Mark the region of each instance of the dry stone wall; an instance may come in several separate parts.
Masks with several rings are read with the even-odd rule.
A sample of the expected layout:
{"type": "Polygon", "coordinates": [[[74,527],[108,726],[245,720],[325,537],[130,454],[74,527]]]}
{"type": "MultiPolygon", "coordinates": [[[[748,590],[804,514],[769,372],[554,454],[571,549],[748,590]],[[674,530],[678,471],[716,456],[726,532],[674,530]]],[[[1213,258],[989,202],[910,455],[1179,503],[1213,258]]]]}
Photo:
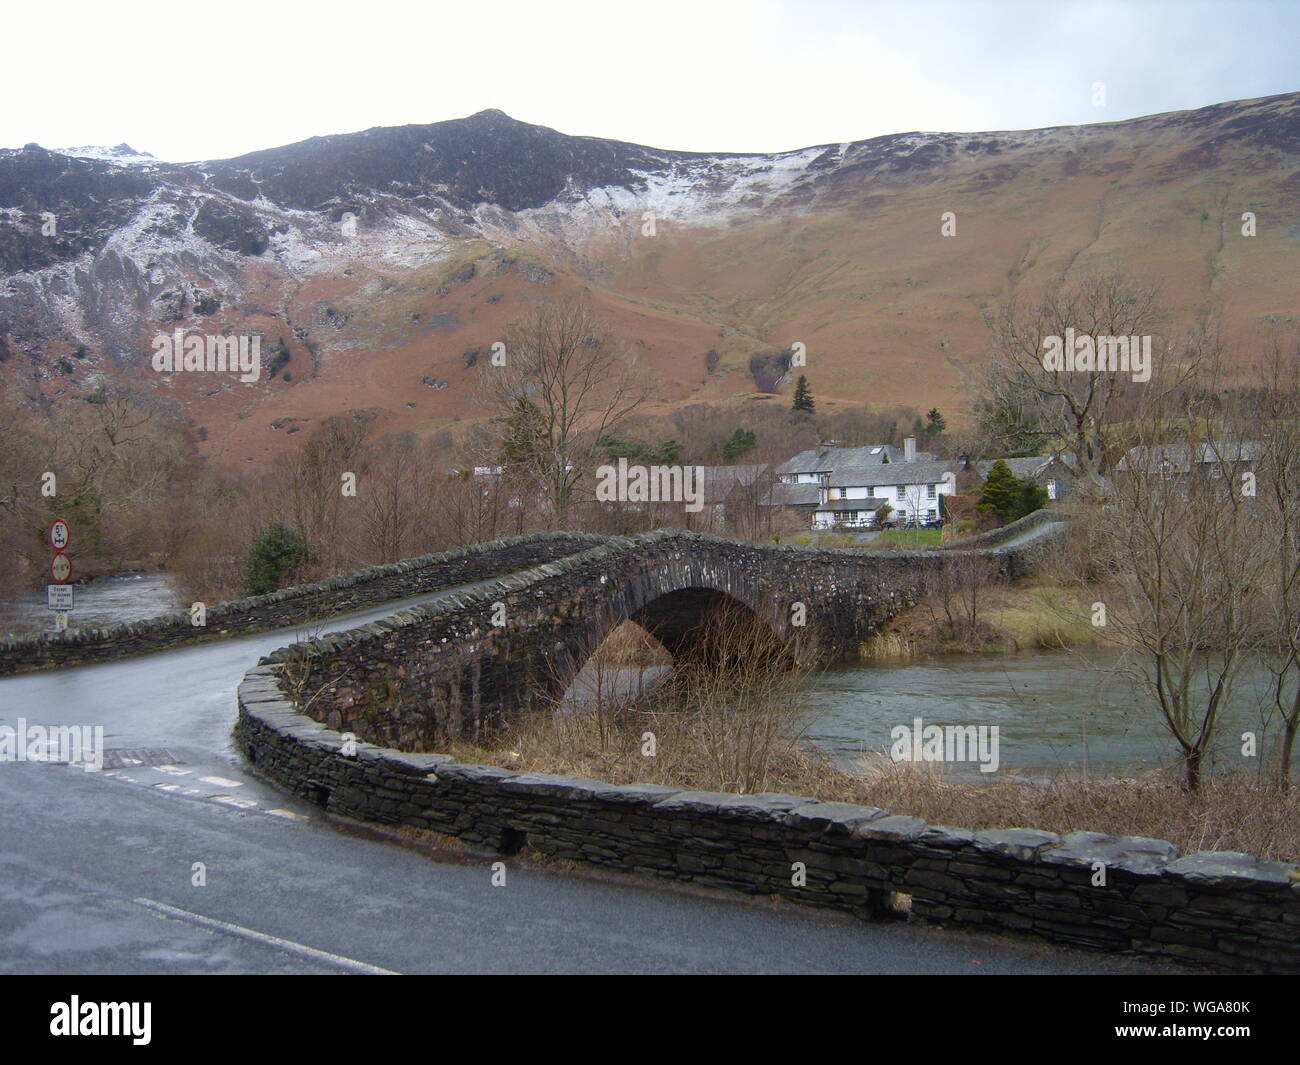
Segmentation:
{"type": "Polygon", "coordinates": [[[474,545],[441,554],[412,558],[355,572],[315,584],[298,586],[263,595],[216,604],[206,611],[206,625],[196,628],[188,613],[172,613],[134,623],[29,636],[0,642],[0,675],[45,667],[66,666],[154,651],[204,640],[311,623],[321,619],[452,586],[471,583],[556,559],[606,541],[604,536],[576,533],[540,533],[474,545]]]}
{"type": "Polygon", "coordinates": [[[361,820],[433,830],[506,855],[528,850],[627,872],[794,900],[874,919],[893,912],[904,895],[917,918],[1024,933],[1075,946],[1193,961],[1227,971],[1300,973],[1300,881],[1296,867],[1226,851],[1183,856],[1168,842],[1076,832],[1063,836],[1032,830],[975,831],[941,826],[871,808],[778,794],[742,795],[683,791],[656,785],[622,785],[458,763],[445,754],[410,754],[356,741],[302,714],[280,688],[283,664],[266,663],[249,672],[239,689],[238,742],[254,767],[272,781],[333,813],[361,820]]]}

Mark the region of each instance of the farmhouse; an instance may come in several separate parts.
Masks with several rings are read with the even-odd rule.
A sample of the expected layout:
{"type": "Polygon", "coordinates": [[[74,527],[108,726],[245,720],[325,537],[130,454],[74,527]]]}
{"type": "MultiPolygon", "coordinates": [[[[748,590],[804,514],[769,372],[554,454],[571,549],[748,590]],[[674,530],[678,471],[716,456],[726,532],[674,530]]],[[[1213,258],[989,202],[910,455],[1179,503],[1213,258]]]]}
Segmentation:
{"type": "MultiPolygon", "coordinates": [[[[901,449],[892,445],[845,448],[827,445],[798,454],[775,470],[780,480],[771,493],[771,505],[792,507],[808,514],[812,529],[867,528],[882,524],[926,523],[942,520],[941,497],[959,491],[959,480],[982,481],[997,460],[939,459],[930,453],[917,451],[915,438],[908,438],[901,449]]],[[[1056,454],[1004,459],[1017,477],[1044,485],[1050,501],[1063,497],[1070,481],[1066,463],[1056,454]]]]}

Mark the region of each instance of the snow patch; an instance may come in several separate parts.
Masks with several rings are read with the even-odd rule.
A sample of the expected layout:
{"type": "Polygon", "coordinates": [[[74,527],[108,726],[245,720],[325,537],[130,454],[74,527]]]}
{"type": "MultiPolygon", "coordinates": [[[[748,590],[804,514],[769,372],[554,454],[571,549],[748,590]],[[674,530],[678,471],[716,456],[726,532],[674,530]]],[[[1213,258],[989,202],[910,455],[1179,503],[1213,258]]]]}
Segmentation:
{"type": "Polygon", "coordinates": [[[52,149],[56,153],[71,157],[89,159],[113,163],[125,166],[144,166],[157,165],[163,162],[147,152],[139,152],[124,143],[114,147],[94,146],[86,146],[52,149]]]}

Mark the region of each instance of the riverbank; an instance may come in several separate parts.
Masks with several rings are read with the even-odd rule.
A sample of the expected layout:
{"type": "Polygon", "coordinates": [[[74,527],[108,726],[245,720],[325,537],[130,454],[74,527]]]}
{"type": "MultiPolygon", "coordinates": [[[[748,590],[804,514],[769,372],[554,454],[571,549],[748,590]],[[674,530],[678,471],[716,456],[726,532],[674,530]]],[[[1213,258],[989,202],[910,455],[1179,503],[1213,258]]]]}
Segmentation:
{"type": "Polygon", "coordinates": [[[967,589],[955,589],[946,606],[939,597],[929,596],[897,615],[859,649],[861,660],[866,663],[899,662],[939,655],[1004,653],[1032,650],[1077,649],[1108,646],[1099,627],[1092,625],[1093,604],[1105,597],[1100,589],[1064,585],[1037,577],[1007,585],[990,585],[973,592],[967,589]]]}

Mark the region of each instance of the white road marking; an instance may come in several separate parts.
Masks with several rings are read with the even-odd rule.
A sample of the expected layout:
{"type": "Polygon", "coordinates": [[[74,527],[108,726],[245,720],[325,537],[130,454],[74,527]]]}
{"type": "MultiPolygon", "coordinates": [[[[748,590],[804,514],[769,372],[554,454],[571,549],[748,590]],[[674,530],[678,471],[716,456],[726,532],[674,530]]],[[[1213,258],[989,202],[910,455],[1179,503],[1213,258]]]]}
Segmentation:
{"type": "Polygon", "coordinates": [[[339,955],[317,949],[241,926],[211,918],[139,896],[134,902],[162,916],[195,924],[255,942],[272,946],[303,958],[337,966],[352,972],[376,975],[400,975],[395,972],[339,955]]]}
{"type": "Polygon", "coordinates": [[[212,801],[221,803],[242,809],[255,808],[258,804],[255,800],[241,799],[226,795],[216,795],[211,797],[212,801]]]}
{"type": "Polygon", "coordinates": [[[175,776],[180,776],[189,775],[193,771],[186,769],[182,769],[173,765],[159,765],[154,767],[156,771],[175,776]]]}
{"type": "MultiPolygon", "coordinates": [[[[203,790],[168,781],[149,783],[152,789],[179,795],[198,797],[242,810],[259,809],[258,801],[224,794],[212,794],[203,790]]],[[[282,808],[261,811],[287,820],[305,822],[309,820],[307,816],[282,808]]],[[[209,784],[234,787],[242,786],[242,783],[213,776],[195,779],[209,784]]],[[[176,776],[189,775],[192,771],[172,766],[149,767],[176,776]]],[[[119,771],[108,771],[102,775],[136,784],[147,783],[123,774],[119,771]]]]}

